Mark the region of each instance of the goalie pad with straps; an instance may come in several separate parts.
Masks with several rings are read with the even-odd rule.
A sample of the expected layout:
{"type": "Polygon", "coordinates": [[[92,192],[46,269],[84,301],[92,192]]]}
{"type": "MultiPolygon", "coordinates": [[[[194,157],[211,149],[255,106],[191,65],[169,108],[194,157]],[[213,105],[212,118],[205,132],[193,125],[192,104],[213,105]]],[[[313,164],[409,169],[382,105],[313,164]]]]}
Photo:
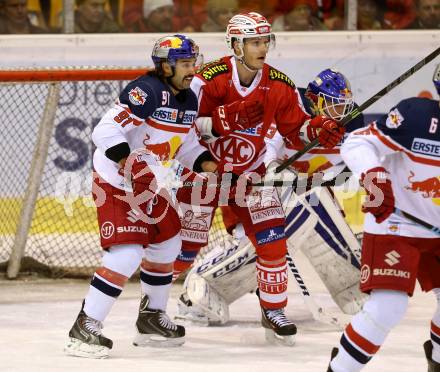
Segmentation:
{"type": "Polygon", "coordinates": [[[360,292],[359,288],[360,272],[360,258],[361,248],[358,241],[344,219],[330,191],[325,188],[315,188],[300,196],[293,194],[284,198],[288,199],[286,211],[286,233],[289,253],[293,256],[295,250],[299,248],[308,259],[316,271],[336,303],[345,314],[353,314],[359,311],[366,299],[366,295],[360,292]]]}
{"type": "Polygon", "coordinates": [[[210,322],[219,322],[224,325],[229,319],[229,314],[228,309],[230,304],[247,293],[257,288],[256,271],[256,254],[255,249],[247,238],[243,237],[240,241],[233,239],[228,240],[225,246],[220,249],[215,249],[210,252],[199,262],[198,261],[186,278],[184,285],[184,290],[195,308],[195,309],[200,310],[207,315],[210,322]]]}

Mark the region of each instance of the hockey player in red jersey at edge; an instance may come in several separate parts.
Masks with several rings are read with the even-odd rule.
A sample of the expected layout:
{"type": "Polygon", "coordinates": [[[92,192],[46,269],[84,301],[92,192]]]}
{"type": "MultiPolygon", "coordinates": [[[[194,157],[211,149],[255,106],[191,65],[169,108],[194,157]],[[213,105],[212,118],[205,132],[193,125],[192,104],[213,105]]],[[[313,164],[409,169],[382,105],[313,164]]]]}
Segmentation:
{"type": "Polygon", "coordinates": [[[141,267],[140,278],[142,295],[136,326],[137,335],[132,343],[136,346],[154,345],[159,346],[180,345],[184,342],[185,328],[170,321],[165,311],[172,280],[173,263],[181,248],[180,221],[176,208],[172,208],[173,189],[159,188],[159,185],[166,185],[167,176],[180,172],[165,164],[187,146],[193,151],[198,146],[206,151],[199,143],[194,124],[198,107],[197,98],[190,88],[190,83],[196,71],[196,61],[198,57],[198,47],[192,40],[180,34],[161,38],[154,45],[152,54],[155,70],[132,81],[123,89],[116,104],[103,116],[93,132],[92,139],[97,148],[92,162],[95,170],[93,189],[100,231],[101,245],[105,251],[101,267],[96,270],[79,314],[69,333],[69,340],[65,350],[70,355],[94,358],[106,358],[114,343],[102,334],[102,323],[106,318],[128,279],[141,267]]]}
{"type": "MultiPolygon", "coordinates": [[[[407,309],[409,297],[413,294],[417,278],[423,291],[432,291],[437,298],[437,307],[430,324],[430,338],[423,345],[428,364],[428,372],[440,372],[440,239],[436,233],[399,215],[398,210],[406,211],[421,220],[438,227],[440,220],[439,208],[440,202],[440,127],[440,114],[439,101],[425,98],[409,98],[400,102],[383,117],[365,128],[353,132],[343,144],[341,150],[342,158],[352,171],[359,176],[369,197],[363,207],[366,214],[362,252],[360,286],[362,291],[370,293],[370,297],[345,330],[341,338],[339,346],[332,351],[332,358],[328,371],[337,372],[359,372],[375,355],[384,342],[388,334],[403,318],[407,309]]],[[[436,90],[440,95],[440,64],[433,73],[436,90]]]]}
{"type": "MultiPolygon", "coordinates": [[[[275,37],[266,18],[254,12],[233,16],[228,23],[226,34],[227,44],[233,55],[205,64],[198,72],[190,86],[199,99],[199,114],[196,125],[212,159],[216,162],[219,177],[225,180],[229,174],[233,182],[228,196],[216,198],[207,205],[197,206],[199,214],[203,212],[204,223],[197,226],[205,226],[205,235],[195,234],[188,223],[182,221],[182,250],[175,265],[176,276],[190,266],[200,248],[207,244],[208,231],[216,205],[229,204],[243,224],[246,234],[256,248],[258,258],[256,262],[259,300],[262,312],[262,326],[274,332],[281,342],[289,345],[293,344],[296,326],[286,318],[284,311],[287,301],[287,278],[285,225],[284,212],[276,189],[270,186],[249,188],[248,181],[256,182],[266,171],[263,160],[266,151],[264,137],[274,135],[276,128],[286,142],[303,145],[317,138],[322,146],[330,148],[339,143],[344,132],[333,119],[320,116],[311,119],[302,106],[295,85],[288,76],[265,63],[268,52],[275,44],[275,37]],[[249,120],[257,122],[253,127],[244,130],[233,130],[233,121],[238,113],[246,118],[241,123],[249,128],[249,120]]],[[[190,195],[183,192],[179,198],[181,209],[191,209],[190,195]]],[[[187,216],[194,216],[197,211],[191,211],[187,216]]]]}

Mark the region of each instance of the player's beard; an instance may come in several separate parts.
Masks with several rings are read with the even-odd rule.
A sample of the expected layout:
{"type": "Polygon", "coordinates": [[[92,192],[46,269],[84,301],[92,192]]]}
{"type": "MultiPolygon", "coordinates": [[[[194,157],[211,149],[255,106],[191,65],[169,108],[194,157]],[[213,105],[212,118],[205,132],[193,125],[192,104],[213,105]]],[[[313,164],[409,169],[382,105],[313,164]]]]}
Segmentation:
{"type": "Polygon", "coordinates": [[[194,75],[190,74],[192,75],[187,75],[183,77],[181,83],[182,89],[189,89],[191,82],[194,76],[194,75]]]}

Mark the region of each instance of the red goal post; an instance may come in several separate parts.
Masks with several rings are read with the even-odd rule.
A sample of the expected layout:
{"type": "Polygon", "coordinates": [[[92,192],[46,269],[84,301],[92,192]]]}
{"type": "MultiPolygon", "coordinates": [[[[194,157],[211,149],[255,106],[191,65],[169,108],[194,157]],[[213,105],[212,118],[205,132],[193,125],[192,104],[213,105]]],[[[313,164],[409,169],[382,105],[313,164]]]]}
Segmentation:
{"type": "MultiPolygon", "coordinates": [[[[2,120],[1,152],[2,178],[0,185],[0,270],[6,270],[8,278],[15,278],[20,271],[42,271],[52,277],[73,276],[89,276],[100,262],[101,255],[95,209],[91,196],[91,178],[93,146],[91,132],[102,116],[112,104],[126,83],[147,72],[147,68],[92,67],[22,70],[18,69],[0,70],[0,116],[2,120]]],[[[216,240],[227,234],[222,227],[221,218],[217,216],[214,230],[216,240]]]]}

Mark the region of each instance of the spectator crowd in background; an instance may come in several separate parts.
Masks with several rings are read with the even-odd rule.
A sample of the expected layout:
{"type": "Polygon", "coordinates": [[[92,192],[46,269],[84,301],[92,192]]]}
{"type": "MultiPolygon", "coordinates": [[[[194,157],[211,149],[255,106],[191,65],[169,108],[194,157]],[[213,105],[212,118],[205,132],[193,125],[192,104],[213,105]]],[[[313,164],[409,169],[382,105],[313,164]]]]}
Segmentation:
{"type": "MultiPolygon", "coordinates": [[[[74,23],[74,33],[158,32],[224,32],[228,21],[233,15],[240,12],[255,11],[265,15],[273,24],[274,31],[300,31],[345,30],[345,0],[75,0],[74,23]]],[[[422,29],[440,29],[440,0],[357,0],[357,30],[422,29]]],[[[60,33],[63,29],[63,0],[0,0],[0,34],[21,34],[60,33]]]]}

